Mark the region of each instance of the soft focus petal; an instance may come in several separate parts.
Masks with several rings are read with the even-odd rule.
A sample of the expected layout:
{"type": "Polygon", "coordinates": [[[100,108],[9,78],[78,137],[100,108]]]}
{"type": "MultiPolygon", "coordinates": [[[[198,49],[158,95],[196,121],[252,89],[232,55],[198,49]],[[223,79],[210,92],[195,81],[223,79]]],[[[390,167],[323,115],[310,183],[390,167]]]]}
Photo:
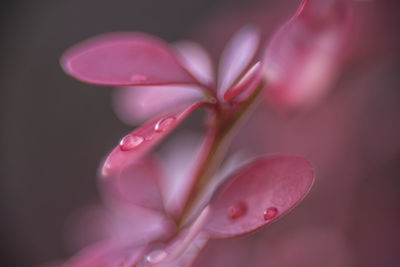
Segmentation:
{"type": "Polygon", "coordinates": [[[198,101],[204,99],[204,95],[198,87],[190,86],[170,86],[167,85],[163,86],[147,86],[127,87],[115,88],[113,98],[114,108],[119,118],[124,122],[131,125],[135,125],[158,114],[172,106],[184,104],[185,103],[198,101]]]}
{"type": "Polygon", "coordinates": [[[120,143],[109,155],[104,162],[101,172],[101,176],[108,177],[114,175],[125,165],[134,162],[151,149],[160,141],[165,137],[185,119],[189,115],[198,108],[207,104],[206,102],[197,102],[197,103],[176,108],[146,123],[134,131],[123,138],[120,143]]]}
{"type": "Polygon", "coordinates": [[[161,167],[155,159],[149,159],[148,157],[144,160],[138,161],[132,164],[124,165],[121,170],[109,179],[100,179],[101,185],[105,193],[105,196],[111,198],[115,201],[128,203],[132,205],[159,211],[163,211],[163,203],[158,182],[161,175],[161,167]]]}
{"type": "Polygon", "coordinates": [[[229,237],[244,234],[253,231],[274,221],[287,212],[303,199],[308,192],[314,180],[314,172],[312,167],[308,161],[298,156],[282,155],[274,155],[260,158],[248,164],[233,175],[226,187],[219,192],[211,203],[211,209],[212,213],[206,227],[210,232],[212,237],[229,237]]]}
{"type": "Polygon", "coordinates": [[[175,229],[173,222],[169,221],[163,214],[139,207],[128,206],[126,202],[124,207],[121,203],[112,202],[107,205],[113,209],[111,211],[103,207],[91,207],[80,211],[70,218],[66,228],[68,236],[67,237],[68,244],[72,250],[81,249],[89,244],[103,240],[111,240],[116,244],[123,246],[127,245],[134,246],[144,246],[154,241],[163,240],[170,237],[174,233],[175,229]]]}
{"type": "Polygon", "coordinates": [[[66,52],[61,59],[61,65],[68,74],[82,81],[94,84],[116,86],[141,85],[176,84],[198,84],[191,74],[185,69],[181,65],[173,51],[163,41],[152,36],[141,33],[119,33],[117,34],[107,34],[87,40],[77,45],[66,52]]]}
{"type": "Polygon", "coordinates": [[[266,66],[267,92],[268,99],[275,108],[282,109],[301,107],[312,105],[325,94],[331,84],[338,74],[339,68],[345,53],[345,45],[348,38],[348,34],[350,15],[348,4],[340,0],[330,1],[320,0],[310,1],[304,0],[294,17],[275,34],[267,50],[265,61],[266,66]]]}
{"type": "Polygon", "coordinates": [[[148,158],[125,166],[115,176],[100,180],[104,195],[105,201],[115,214],[115,218],[110,216],[111,225],[108,230],[108,234],[110,238],[116,239],[123,243],[138,244],[143,245],[152,241],[167,238],[175,231],[175,224],[168,218],[164,212],[164,207],[158,182],[160,178],[161,172],[160,166],[154,158],[148,158]]]}
{"type": "Polygon", "coordinates": [[[215,75],[212,61],[206,50],[203,47],[196,43],[191,41],[182,41],[174,44],[174,45],[183,58],[182,60],[184,65],[192,74],[195,77],[200,81],[205,84],[214,84],[215,80],[215,75]]]}
{"type": "Polygon", "coordinates": [[[122,266],[131,266],[135,265],[142,255],[144,248],[142,247],[121,247],[111,242],[101,242],[92,245],[86,248],[76,255],[63,265],[63,267],[99,267],[122,266]]]}
{"type": "Polygon", "coordinates": [[[223,99],[224,94],[229,87],[236,81],[238,80],[245,69],[250,63],[257,51],[259,45],[260,39],[258,31],[254,28],[250,26],[242,28],[239,32],[234,35],[226,47],[222,54],[219,67],[218,94],[219,98],[223,99]]]}

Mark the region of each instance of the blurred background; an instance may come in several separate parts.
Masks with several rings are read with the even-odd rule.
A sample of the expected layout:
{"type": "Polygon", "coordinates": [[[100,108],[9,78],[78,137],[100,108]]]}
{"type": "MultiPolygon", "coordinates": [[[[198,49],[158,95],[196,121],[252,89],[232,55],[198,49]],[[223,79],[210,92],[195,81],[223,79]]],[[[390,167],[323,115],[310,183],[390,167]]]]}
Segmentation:
{"type": "MultiPolygon", "coordinates": [[[[271,32],[295,11],[299,1],[225,0],[206,0],[128,1],[84,0],[36,1],[16,0],[3,2],[1,10],[0,116],[0,266],[34,266],[54,260],[65,259],[75,252],[67,243],[65,224],[70,216],[81,207],[98,202],[99,198],[96,185],[96,173],[100,162],[121,136],[133,129],[118,120],[111,105],[111,89],[84,84],[74,80],[63,73],[58,62],[63,51],[80,41],[97,34],[114,31],[145,31],[169,41],[192,39],[199,41],[216,57],[231,34],[242,25],[249,23],[257,24],[267,39],[271,32]]],[[[348,59],[326,97],[310,109],[283,116],[262,104],[248,123],[247,131],[240,132],[232,149],[245,149],[256,154],[278,152],[297,153],[309,158],[316,168],[317,181],[308,198],[295,210],[277,223],[250,236],[229,240],[212,241],[200,256],[197,266],[399,266],[400,262],[400,140],[400,91],[399,16],[400,6],[397,0],[378,0],[374,1],[354,1],[354,28],[352,44],[348,59]]]]}

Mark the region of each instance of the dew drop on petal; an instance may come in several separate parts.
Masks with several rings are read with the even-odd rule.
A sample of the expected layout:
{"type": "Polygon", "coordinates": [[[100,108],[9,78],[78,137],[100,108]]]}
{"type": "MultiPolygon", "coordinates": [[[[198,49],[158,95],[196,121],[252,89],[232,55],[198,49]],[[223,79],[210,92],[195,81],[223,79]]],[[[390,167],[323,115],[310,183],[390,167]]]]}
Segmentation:
{"type": "Polygon", "coordinates": [[[158,132],[162,132],[166,130],[167,130],[168,127],[174,122],[176,118],[172,116],[170,117],[168,117],[160,119],[156,124],[154,128],[155,131],[158,132]]]}
{"type": "Polygon", "coordinates": [[[150,253],[146,256],[146,261],[150,263],[158,263],[164,259],[167,255],[167,253],[163,250],[156,250],[150,253]]]}
{"type": "Polygon", "coordinates": [[[122,151],[127,151],[132,149],[136,147],[141,144],[144,140],[144,138],[140,136],[134,135],[127,135],[120,141],[120,145],[119,146],[122,151]]]}
{"type": "Polygon", "coordinates": [[[247,208],[246,204],[242,202],[239,202],[233,205],[228,208],[228,215],[230,219],[234,220],[239,218],[246,214],[247,210],[247,208]]]}
{"type": "Polygon", "coordinates": [[[278,211],[276,207],[271,207],[267,208],[264,212],[264,220],[268,220],[274,218],[277,214],[278,211]]]}
{"type": "Polygon", "coordinates": [[[143,82],[147,80],[147,76],[146,76],[142,74],[133,74],[130,78],[131,81],[134,82],[143,82]]]}

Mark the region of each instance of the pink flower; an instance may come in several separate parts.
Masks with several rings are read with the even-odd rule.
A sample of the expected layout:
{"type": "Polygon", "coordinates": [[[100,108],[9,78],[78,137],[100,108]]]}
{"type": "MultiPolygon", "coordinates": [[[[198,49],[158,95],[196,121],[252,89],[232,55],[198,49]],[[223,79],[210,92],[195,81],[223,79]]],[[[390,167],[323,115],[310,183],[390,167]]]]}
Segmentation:
{"type": "MultiPolygon", "coordinates": [[[[296,24],[302,15],[308,1],[304,1],[298,13],[274,38],[267,53],[267,62],[261,60],[260,37],[253,27],[245,27],[233,37],[223,52],[218,69],[218,79],[214,74],[211,61],[205,51],[196,44],[189,42],[181,43],[173,47],[154,37],[141,33],[128,33],[108,34],[88,40],[69,50],[62,58],[62,66],[67,73],[82,81],[100,85],[124,87],[129,98],[119,112],[128,119],[135,122],[154,116],[122,139],[105,160],[101,170],[101,181],[106,200],[122,220],[112,219],[111,235],[103,241],[83,251],[65,265],[70,266],[189,266],[209,238],[223,238],[246,234],[271,223],[293,208],[308,192],[314,180],[314,171],[308,161],[298,156],[286,155],[263,156],[247,162],[227,175],[222,176],[217,173],[237,126],[255,105],[271,75],[272,70],[288,74],[287,79],[296,81],[297,77],[292,69],[287,70],[287,60],[281,58],[282,51],[277,51],[278,44],[286,45],[285,38],[291,38],[292,32],[282,38],[282,32],[296,24]],[[207,108],[206,133],[195,162],[194,170],[178,178],[168,179],[152,149],[160,142],[197,108],[207,108]],[[268,59],[273,59],[274,68],[268,63],[268,59]],[[137,96],[132,101],[130,94],[137,96]]],[[[299,60],[297,51],[292,56],[295,63],[299,60]]],[[[308,86],[299,85],[299,91],[307,90],[308,86]]],[[[302,54],[300,61],[310,58],[302,54]]],[[[286,80],[281,74],[281,83],[286,80]]],[[[181,164],[188,163],[183,158],[181,164]]],[[[311,17],[305,14],[306,19],[311,17]]]]}

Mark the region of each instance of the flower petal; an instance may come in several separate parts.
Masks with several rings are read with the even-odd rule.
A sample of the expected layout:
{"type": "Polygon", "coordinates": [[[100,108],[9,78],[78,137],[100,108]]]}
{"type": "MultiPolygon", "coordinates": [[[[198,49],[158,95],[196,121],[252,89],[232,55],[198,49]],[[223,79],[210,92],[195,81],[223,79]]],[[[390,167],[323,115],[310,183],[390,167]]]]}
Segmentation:
{"type": "Polygon", "coordinates": [[[255,55],[259,46],[260,38],[258,31],[254,28],[249,26],[243,28],[235,34],[226,47],[223,52],[221,58],[219,68],[218,93],[219,98],[223,99],[224,94],[229,87],[238,79],[240,75],[245,69],[251,61],[255,55]]]}
{"type": "Polygon", "coordinates": [[[190,41],[181,41],[174,44],[174,45],[183,58],[183,62],[186,67],[193,75],[195,77],[200,81],[205,84],[213,85],[215,81],[215,75],[213,67],[213,63],[210,57],[205,49],[200,45],[194,42],[190,41]]]}
{"type": "Polygon", "coordinates": [[[131,125],[135,125],[173,106],[179,105],[190,102],[192,103],[204,99],[204,95],[198,87],[190,86],[177,86],[179,85],[171,86],[166,85],[164,86],[145,86],[127,87],[115,88],[113,95],[114,108],[119,118],[124,122],[131,125]]]}
{"type": "Polygon", "coordinates": [[[146,123],[131,133],[126,136],[121,140],[120,145],[113,149],[113,150],[106,159],[102,168],[101,173],[102,177],[107,177],[114,176],[117,172],[121,170],[124,165],[134,162],[156,145],[160,141],[176,127],[190,114],[199,107],[209,104],[206,102],[198,102],[193,104],[179,107],[160,116],[146,123]]]}
{"type": "Polygon", "coordinates": [[[304,0],[294,17],[275,34],[267,50],[265,61],[266,66],[267,92],[267,99],[277,108],[285,108],[302,107],[312,105],[323,96],[338,73],[342,61],[345,53],[345,45],[348,38],[348,32],[350,16],[349,7],[345,2],[340,0],[330,1],[319,0],[311,1],[304,0]]]}
{"type": "Polygon", "coordinates": [[[141,33],[116,33],[112,34],[107,34],[87,40],[73,47],[64,54],[61,60],[61,65],[68,74],[82,81],[99,85],[118,86],[141,85],[180,84],[199,84],[195,79],[179,62],[173,51],[161,40],[155,37],[141,33]]]}
{"type": "Polygon", "coordinates": [[[286,155],[276,155],[259,158],[245,166],[235,173],[222,190],[211,202],[211,212],[210,218],[205,227],[210,233],[213,238],[229,237],[244,234],[253,231],[274,221],[287,212],[303,199],[308,192],[314,180],[314,170],[308,161],[298,156],[286,155]]]}

